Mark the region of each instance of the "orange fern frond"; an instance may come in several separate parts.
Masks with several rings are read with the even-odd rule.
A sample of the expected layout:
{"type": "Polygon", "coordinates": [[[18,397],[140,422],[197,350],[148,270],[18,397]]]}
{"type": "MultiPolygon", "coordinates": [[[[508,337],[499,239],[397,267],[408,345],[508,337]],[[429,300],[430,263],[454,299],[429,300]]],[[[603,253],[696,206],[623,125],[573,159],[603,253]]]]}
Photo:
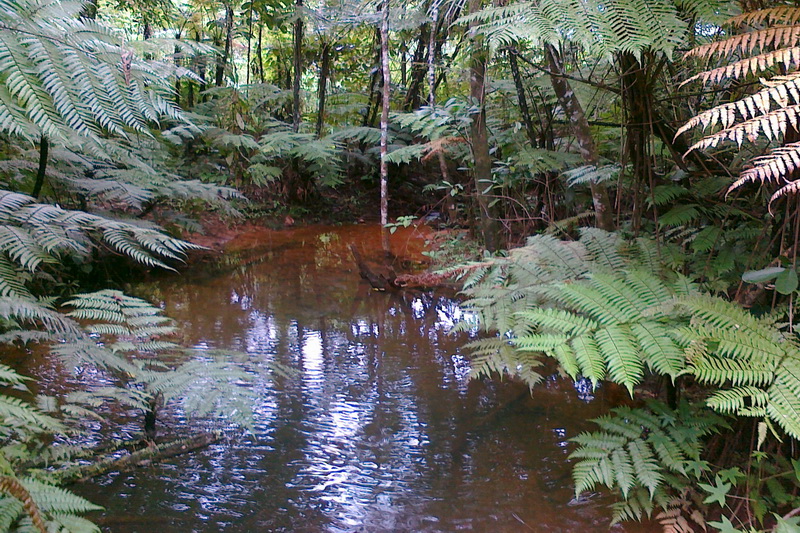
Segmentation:
{"type": "Polygon", "coordinates": [[[800,142],[795,142],[771,150],[769,154],[753,159],[753,167],[742,172],[738,180],[730,186],[728,193],[749,182],[760,182],[762,183],[781,180],[795,171],[800,168],[800,142]]]}
{"type": "Polygon", "coordinates": [[[744,55],[750,55],[755,50],[765,51],[769,48],[792,47],[800,44],[800,26],[775,26],[734,36],[724,40],[710,43],[694,48],[685,54],[684,58],[694,57],[703,58],[709,58],[715,55],[729,56],[734,53],[738,52],[744,55]]]}
{"type": "Polygon", "coordinates": [[[679,87],[699,79],[705,84],[710,83],[718,83],[727,78],[737,79],[766,70],[776,65],[781,65],[787,69],[798,68],[800,64],[800,47],[792,47],[772,51],[740,60],[725,66],[702,72],[682,82],[679,87]]]}
{"type": "Polygon", "coordinates": [[[741,14],[726,21],[726,25],[734,26],[764,24],[772,25],[777,24],[793,25],[800,21],[800,8],[789,6],[782,6],[741,14]]]}
{"type": "Polygon", "coordinates": [[[687,153],[697,149],[701,149],[718,146],[721,141],[728,140],[735,141],[740,147],[745,137],[753,143],[762,132],[769,140],[773,140],[786,133],[787,123],[798,130],[798,116],[800,116],[800,104],[784,108],[778,109],[757,117],[735,125],[708,136],[702,139],[690,147],[687,153]]]}
{"type": "Polygon", "coordinates": [[[791,77],[779,84],[762,90],[754,94],[733,102],[720,105],[701,113],[694,117],[677,131],[676,137],[689,130],[701,125],[704,130],[719,124],[724,128],[729,128],[735,124],[737,113],[744,120],[753,119],[761,115],[767,114],[771,111],[773,100],[778,108],[784,108],[793,103],[800,104],[800,77],[791,77]]]}
{"type": "Polygon", "coordinates": [[[0,492],[8,494],[20,501],[23,505],[23,508],[30,518],[35,528],[42,533],[47,533],[48,530],[38,506],[34,501],[30,493],[17,478],[10,476],[0,476],[0,492]]]}
{"type": "Polygon", "coordinates": [[[796,194],[800,189],[800,180],[796,180],[790,182],[780,189],[773,194],[769,201],[769,207],[770,213],[772,212],[771,208],[773,203],[782,197],[791,194],[796,194]]]}

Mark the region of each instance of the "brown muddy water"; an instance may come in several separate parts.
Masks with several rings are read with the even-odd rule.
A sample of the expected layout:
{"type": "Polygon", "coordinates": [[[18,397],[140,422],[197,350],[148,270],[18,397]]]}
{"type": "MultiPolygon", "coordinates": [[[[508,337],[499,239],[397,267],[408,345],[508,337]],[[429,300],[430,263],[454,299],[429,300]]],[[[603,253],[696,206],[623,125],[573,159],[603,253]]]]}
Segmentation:
{"type": "MultiPolygon", "coordinates": [[[[201,451],[127,472],[109,474],[74,488],[107,510],[95,518],[107,532],[267,532],[445,532],[458,531],[515,532],[583,532],[608,530],[610,499],[595,494],[575,501],[566,458],[572,447],[568,439],[592,426],[585,421],[608,410],[611,391],[591,390],[554,375],[531,394],[513,382],[469,382],[469,364],[461,348],[471,333],[452,334],[451,327],[466,313],[450,295],[409,291],[401,294],[373,292],[359,276],[347,245],[354,242],[368,259],[381,255],[379,227],[362,225],[347,227],[314,227],[275,232],[253,232],[241,236],[229,245],[234,252],[211,274],[187,273],[134,287],[135,293],[159,304],[182,325],[185,343],[201,350],[231,350],[248,353],[250,366],[277,362],[297,370],[293,377],[266,379],[260,373],[254,383],[259,394],[253,435],[228,431],[226,440],[201,451]]],[[[226,425],[220,420],[186,420],[178,405],[162,415],[160,432],[185,434],[226,425]]],[[[411,227],[392,235],[392,250],[399,258],[418,259],[425,237],[411,227]]]]}

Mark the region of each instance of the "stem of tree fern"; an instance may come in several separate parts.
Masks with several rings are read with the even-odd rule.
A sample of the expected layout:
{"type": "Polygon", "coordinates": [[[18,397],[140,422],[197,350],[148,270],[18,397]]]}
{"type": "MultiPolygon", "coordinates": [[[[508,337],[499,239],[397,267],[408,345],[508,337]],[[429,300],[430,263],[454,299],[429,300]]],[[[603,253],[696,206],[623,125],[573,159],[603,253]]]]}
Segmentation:
{"type": "Polygon", "coordinates": [[[36,180],[32,191],[31,196],[38,199],[42,189],[45,179],[49,148],[49,141],[42,135],[40,142],[40,147],[39,160],[36,180]]]}

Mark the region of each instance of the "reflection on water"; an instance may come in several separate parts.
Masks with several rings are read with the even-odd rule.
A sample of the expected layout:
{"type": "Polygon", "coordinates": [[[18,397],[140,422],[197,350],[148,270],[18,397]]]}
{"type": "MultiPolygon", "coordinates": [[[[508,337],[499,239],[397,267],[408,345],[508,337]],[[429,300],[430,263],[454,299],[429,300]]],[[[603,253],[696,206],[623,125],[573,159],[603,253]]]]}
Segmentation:
{"type": "MultiPolygon", "coordinates": [[[[238,239],[239,259],[225,273],[205,278],[175,277],[137,288],[140,295],[162,303],[168,314],[182,322],[186,343],[202,350],[232,349],[249,354],[251,368],[274,361],[298,370],[290,378],[256,379],[260,397],[253,436],[238,436],[202,451],[125,473],[111,474],[79,487],[80,492],[108,509],[99,520],[108,531],[308,531],[605,531],[607,526],[607,501],[597,498],[574,502],[566,459],[569,438],[588,427],[584,420],[605,410],[602,389],[594,401],[590,391],[574,389],[571,383],[553,377],[531,395],[524,389],[510,382],[469,382],[469,363],[459,351],[467,336],[448,333],[464,312],[450,297],[408,291],[402,294],[372,292],[360,278],[347,246],[356,242],[366,257],[377,257],[380,244],[378,227],[356,226],[343,228],[309,228],[277,233],[253,233],[238,239]]],[[[417,258],[423,242],[412,228],[393,234],[393,253],[400,258],[417,258]]],[[[182,432],[224,424],[220,421],[187,421],[178,411],[168,412],[160,430],[182,432]]]]}

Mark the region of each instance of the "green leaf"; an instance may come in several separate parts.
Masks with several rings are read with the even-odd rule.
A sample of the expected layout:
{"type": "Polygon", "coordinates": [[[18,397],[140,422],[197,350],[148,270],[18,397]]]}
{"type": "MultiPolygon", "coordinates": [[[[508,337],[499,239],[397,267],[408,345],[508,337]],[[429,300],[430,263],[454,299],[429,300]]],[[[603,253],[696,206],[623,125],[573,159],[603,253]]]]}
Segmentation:
{"type": "Polygon", "coordinates": [[[785,270],[776,278],[775,285],[775,290],[779,293],[785,295],[791,294],[793,292],[798,288],[798,277],[797,272],[793,267],[785,270]]]}
{"type": "Polygon", "coordinates": [[[732,524],[727,516],[723,516],[719,522],[712,521],[707,524],[717,529],[721,533],[743,533],[742,530],[735,528],[733,524],[732,524]]]}
{"type": "Polygon", "coordinates": [[[776,526],[774,530],[775,533],[800,533],[800,517],[792,517],[785,519],[776,514],[775,513],[776,522],[776,526]]]}
{"type": "Polygon", "coordinates": [[[724,507],[726,504],[726,497],[732,487],[732,484],[723,482],[720,476],[716,476],[715,485],[700,483],[697,485],[710,494],[702,502],[708,504],[716,502],[720,504],[719,505],[724,507]]]}
{"type": "Polygon", "coordinates": [[[772,280],[785,271],[786,269],[782,267],[769,267],[763,269],[745,272],[742,276],[742,281],[749,283],[760,283],[772,280]]]}

